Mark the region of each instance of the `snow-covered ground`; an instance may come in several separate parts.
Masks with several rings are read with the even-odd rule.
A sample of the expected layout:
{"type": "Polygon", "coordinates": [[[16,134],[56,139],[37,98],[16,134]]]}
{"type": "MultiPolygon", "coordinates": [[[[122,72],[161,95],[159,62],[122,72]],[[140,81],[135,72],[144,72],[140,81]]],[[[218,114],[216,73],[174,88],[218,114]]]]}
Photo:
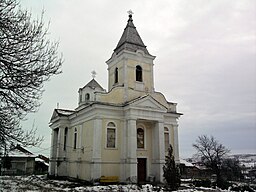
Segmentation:
{"type": "Polygon", "coordinates": [[[51,180],[47,179],[43,176],[38,176],[32,175],[34,176],[1,176],[0,179],[0,191],[3,192],[19,192],[23,191],[30,192],[40,192],[57,191],[78,192],[91,191],[95,192],[99,192],[118,191],[130,192],[143,191],[155,191],[152,185],[143,185],[142,188],[141,188],[136,185],[118,185],[96,186],[83,186],[82,184],[74,182],[58,180],[51,180]]]}
{"type": "MultiPolygon", "coordinates": [[[[39,192],[57,191],[72,192],[85,192],[89,191],[98,192],[148,192],[160,191],[158,192],[165,191],[161,187],[148,184],[140,186],[134,185],[117,185],[95,186],[85,186],[81,183],[59,180],[50,180],[43,176],[37,176],[33,175],[31,176],[0,176],[0,192],[39,192]]],[[[229,191],[227,190],[219,190],[207,188],[193,188],[183,187],[183,190],[177,190],[180,192],[194,192],[198,191],[202,192],[229,191]]]]}

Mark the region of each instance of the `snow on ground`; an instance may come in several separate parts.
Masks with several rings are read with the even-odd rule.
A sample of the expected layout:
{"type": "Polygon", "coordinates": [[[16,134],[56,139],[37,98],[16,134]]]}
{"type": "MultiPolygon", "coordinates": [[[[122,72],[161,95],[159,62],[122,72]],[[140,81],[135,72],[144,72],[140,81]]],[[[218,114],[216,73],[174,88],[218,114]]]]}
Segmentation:
{"type": "MultiPolygon", "coordinates": [[[[30,176],[0,176],[0,192],[49,192],[53,191],[72,192],[91,192],[89,191],[96,192],[152,192],[157,191],[162,192],[164,191],[161,187],[157,186],[153,186],[149,184],[143,185],[140,187],[136,185],[132,184],[126,185],[116,185],[94,186],[85,186],[80,183],[61,180],[50,180],[43,176],[37,176],[34,175],[30,176]]],[[[220,191],[224,192],[224,190],[219,190],[207,188],[187,188],[189,189],[178,190],[178,192],[211,192],[220,191]]]]}

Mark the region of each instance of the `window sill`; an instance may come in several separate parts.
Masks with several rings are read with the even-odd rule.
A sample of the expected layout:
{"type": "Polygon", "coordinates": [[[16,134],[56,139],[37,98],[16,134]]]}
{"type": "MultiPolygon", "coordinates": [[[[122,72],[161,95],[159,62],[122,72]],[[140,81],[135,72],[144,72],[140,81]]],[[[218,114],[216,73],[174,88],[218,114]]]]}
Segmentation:
{"type": "Polygon", "coordinates": [[[138,151],[146,151],[148,149],[144,148],[137,148],[138,151]]]}
{"type": "Polygon", "coordinates": [[[115,148],[105,147],[105,150],[118,150],[118,148],[115,148]]]}

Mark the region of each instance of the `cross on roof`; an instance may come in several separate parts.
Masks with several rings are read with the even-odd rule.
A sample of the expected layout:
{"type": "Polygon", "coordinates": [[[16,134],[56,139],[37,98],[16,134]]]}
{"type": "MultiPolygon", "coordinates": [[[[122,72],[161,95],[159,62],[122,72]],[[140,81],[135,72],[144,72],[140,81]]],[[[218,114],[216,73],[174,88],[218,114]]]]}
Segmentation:
{"type": "Polygon", "coordinates": [[[131,9],[128,11],[127,10],[128,15],[130,15],[134,14],[131,9]]]}
{"type": "Polygon", "coordinates": [[[95,78],[97,73],[96,72],[94,69],[91,73],[92,73],[93,80],[95,78]]]}

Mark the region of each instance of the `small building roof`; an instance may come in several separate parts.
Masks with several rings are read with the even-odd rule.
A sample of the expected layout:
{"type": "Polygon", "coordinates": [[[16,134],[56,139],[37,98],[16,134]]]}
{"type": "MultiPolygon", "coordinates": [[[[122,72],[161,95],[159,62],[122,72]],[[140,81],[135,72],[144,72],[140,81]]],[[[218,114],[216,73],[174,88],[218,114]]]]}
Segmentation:
{"type": "Polygon", "coordinates": [[[183,159],[180,159],[180,164],[183,164],[187,167],[194,167],[196,166],[191,163],[183,159]]]}
{"type": "Polygon", "coordinates": [[[16,146],[9,151],[8,156],[11,157],[36,157],[36,155],[35,155],[21,146],[19,145],[16,146]]]}
{"type": "Polygon", "coordinates": [[[37,162],[39,162],[47,166],[49,166],[49,163],[45,162],[43,159],[36,157],[35,160],[37,162]]]}
{"type": "Polygon", "coordinates": [[[49,166],[49,158],[45,156],[40,154],[41,155],[38,155],[35,159],[36,162],[40,162],[46,165],[47,166],[49,166]]]}

